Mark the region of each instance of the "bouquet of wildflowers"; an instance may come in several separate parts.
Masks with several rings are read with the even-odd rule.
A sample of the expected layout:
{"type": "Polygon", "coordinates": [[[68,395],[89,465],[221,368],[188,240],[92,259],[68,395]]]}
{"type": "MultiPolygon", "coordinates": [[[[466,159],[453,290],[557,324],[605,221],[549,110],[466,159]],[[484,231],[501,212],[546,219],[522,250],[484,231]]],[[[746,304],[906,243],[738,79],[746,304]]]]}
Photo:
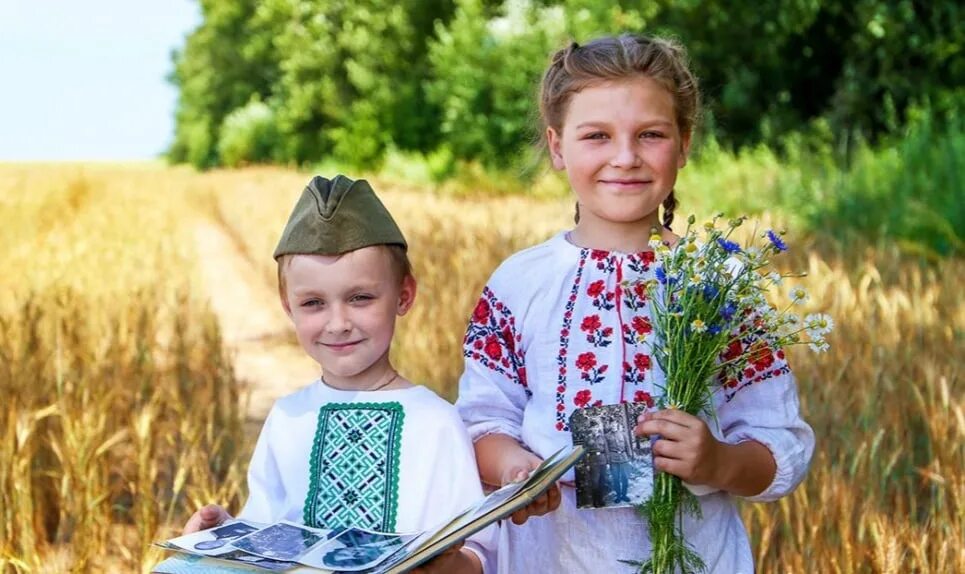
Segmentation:
{"type": "MultiPolygon", "coordinates": [[[[733,219],[722,229],[718,227],[719,215],[704,226],[705,236],[699,240],[693,216],[689,218],[687,231],[673,249],[662,243],[658,233],[654,233],[650,243],[656,252],[655,278],[646,283],[655,336],[652,353],[665,374],[665,383],[658,407],[678,409],[693,415],[703,414],[716,420],[713,399],[715,393],[738,386],[744,372],[767,364],[788,345],[805,343],[818,353],[827,349],[826,334],[834,327],[831,317],[821,314],[809,315],[802,320],[790,310],[808,297],[802,288],[791,289],[791,302],[780,311],[769,304],[764,294],[781,284],[786,276],[768,270],[771,257],[788,249],[779,233],[769,230],[760,235],[760,245],[741,246],[730,238],[744,218],[733,219]]],[[[700,516],[697,498],[685,488],[680,478],[666,473],[660,473],[655,476],[653,496],[639,508],[648,519],[652,549],[651,557],[645,562],[635,562],[641,573],[664,574],[704,571],[704,563],[684,539],[682,527],[683,512],[700,516]]]]}

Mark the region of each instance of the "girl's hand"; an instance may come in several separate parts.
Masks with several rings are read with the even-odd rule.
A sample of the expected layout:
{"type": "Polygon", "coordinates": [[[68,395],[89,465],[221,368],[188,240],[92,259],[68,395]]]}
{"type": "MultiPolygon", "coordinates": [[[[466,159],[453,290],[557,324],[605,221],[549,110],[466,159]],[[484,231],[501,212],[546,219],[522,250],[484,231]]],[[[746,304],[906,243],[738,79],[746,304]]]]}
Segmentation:
{"type": "Polygon", "coordinates": [[[652,443],[653,461],[654,467],[659,470],[676,476],[689,483],[697,485],[708,485],[722,489],[722,464],[725,445],[715,439],[704,421],[697,417],[675,409],[668,409],[640,415],[634,431],[637,436],[660,435],[660,439],[652,443]]]}
{"type": "Polygon", "coordinates": [[[478,558],[473,552],[463,549],[463,542],[449,548],[428,562],[410,571],[410,574],[482,574],[482,566],[478,558]]]}
{"type": "MultiPolygon", "coordinates": [[[[511,517],[514,524],[520,525],[526,522],[529,517],[544,515],[558,508],[561,500],[561,493],[558,485],[554,483],[545,491],[537,497],[528,505],[514,512],[511,517]]],[[[519,482],[526,479],[530,473],[542,463],[541,458],[521,448],[519,453],[514,453],[516,458],[511,464],[507,465],[502,477],[501,484],[505,485],[514,482],[519,482]]]]}
{"type": "MultiPolygon", "coordinates": [[[[523,447],[513,438],[502,434],[494,433],[478,439],[474,446],[481,479],[486,484],[499,487],[525,479],[542,461],[539,457],[523,447]]],[[[559,508],[561,498],[558,484],[554,484],[528,505],[512,514],[513,524],[523,524],[529,517],[542,515],[559,508]]]]}
{"type": "Polygon", "coordinates": [[[203,507],[194,513],[189,519],[185,525],[183,530],[183,534],[188,534],[215,527],[227,520],[233,518],[224,508],[218,505],[211,504],[203,507]]]}

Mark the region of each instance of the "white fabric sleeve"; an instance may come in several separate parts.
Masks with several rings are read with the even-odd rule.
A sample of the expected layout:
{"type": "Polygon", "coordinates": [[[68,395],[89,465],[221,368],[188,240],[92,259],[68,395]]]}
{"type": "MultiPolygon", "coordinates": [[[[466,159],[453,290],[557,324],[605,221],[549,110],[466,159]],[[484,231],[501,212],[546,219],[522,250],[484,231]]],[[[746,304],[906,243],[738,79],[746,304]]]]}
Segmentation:
{"type": "Polygon", "coordinates": [[[718,416],[725,442],[732,444],[753,440],[763,444],[772,454],[776,463],[776,472],[772,482],[765,490],[755,496],[745,497],[751,501],[772,501],[788,495],[804,479],[809,467],[815,444],[813,429],[801,418],[797,388],[793,374],[785,372],[773,377],[747,386],[735,393],[729,402],[719,407],[718,416]]]}
{"type": "Polygon", "coordinates": [[[249,465],[247,477],[249,496],[238,517],[256,522],[273,523],[278,519],[277,512],[285,498],[283,483],[276,459],[272,447],[273,421],[278,415],[274,406],[266,419],[258,439],[249,465]]]}
{"type": "Polygon", "coordinates": [[[527,385],[521,337],[516,328],[515,319],[508,305],[499,300],[491,288],[486,286],[470,320],[464,340],[463,353],[465,360],[464,371],[459,382],[459,396],[456,405],[473,442],[486,435],[497,433],[510,436],[518,441],[522,441],[521,430],[524,410],[530,395],[527,385]]]}
{"type": "MultiPolygon", "coordinates": [[[[435,484],[429,491],[435,493],[433,505],[437,521],[450,519],[481,499],[483,495],[472,444],[458,415],[454,410],[450,410],[451,418],[438,437],[438,453],[444,453],[447,463],[433,472],[432,479],[435,484]],[[448,496],[438,496],[442,493],[448,493],[448,496]]],[[[478,556],[483,567],[483,572],[487,574],[496,572],[496,550],[498,543],[498,531],[495,523],[465,539],[464,546],[478,556]]]]}

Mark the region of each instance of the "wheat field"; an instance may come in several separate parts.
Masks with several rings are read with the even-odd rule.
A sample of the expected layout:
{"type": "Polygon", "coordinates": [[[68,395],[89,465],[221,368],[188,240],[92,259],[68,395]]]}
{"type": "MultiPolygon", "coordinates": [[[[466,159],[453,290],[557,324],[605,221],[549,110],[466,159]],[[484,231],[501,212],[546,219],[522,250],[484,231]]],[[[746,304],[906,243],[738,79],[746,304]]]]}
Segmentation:
{"type": "MultiPolygon", "coordinates": [[[[265,291],[274,289],[275,269],[269,253],[309,174],[274,168],[201,173],[155,165],[72,165],[0,164],[0,393],[0,572],[147,572],[160,556],[149,544],[173,533],[199,503],[215,501],[236,510],[244,497],[244,472],[253,436],[244,405],[252,381],[239,372],[200,270],[221,262],[199,257],[195,227],[216,225],[265,291]]],[[[965,262],[949,259],[926,268],[887,247],[839,245],[819,236],[794,245],[785,266],[809,272],[800,282],[812,293],[808,310],[830,312],[837,324],[827,355],[791,352],[805,415],[819,436],[810,476],[792,496],[773,504],[746,505],[741,509],[752,538],[760,573],[842,572],[965,572],[965,403],[960,366],[965,358],[965,262]]],[[[569,200],[513,197],[452,197],[373,177],[373,183],[407,235],[420,290],[416,308],[401,322],[392,356],[400,370],[452,400],[461,366],[460,344],[467,317],[487,276],[504,257],[565,227],[573,216],[569,200]]]]}

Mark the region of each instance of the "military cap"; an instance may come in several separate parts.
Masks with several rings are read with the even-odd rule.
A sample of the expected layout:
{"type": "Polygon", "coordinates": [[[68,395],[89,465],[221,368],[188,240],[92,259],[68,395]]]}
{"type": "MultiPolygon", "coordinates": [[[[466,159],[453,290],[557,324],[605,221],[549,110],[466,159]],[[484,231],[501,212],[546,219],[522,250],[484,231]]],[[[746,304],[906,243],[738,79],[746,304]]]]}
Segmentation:
{"type": "Polygon", "coordinates": [[[407,243],[394,220],[365,179],[354,180],[338,174],[331,180],[316,175],[306,187],[294,208],[274,253],[274,259],[289,254],[339,255],[372,245],[395,244],[407,249],[407,243]]]}

